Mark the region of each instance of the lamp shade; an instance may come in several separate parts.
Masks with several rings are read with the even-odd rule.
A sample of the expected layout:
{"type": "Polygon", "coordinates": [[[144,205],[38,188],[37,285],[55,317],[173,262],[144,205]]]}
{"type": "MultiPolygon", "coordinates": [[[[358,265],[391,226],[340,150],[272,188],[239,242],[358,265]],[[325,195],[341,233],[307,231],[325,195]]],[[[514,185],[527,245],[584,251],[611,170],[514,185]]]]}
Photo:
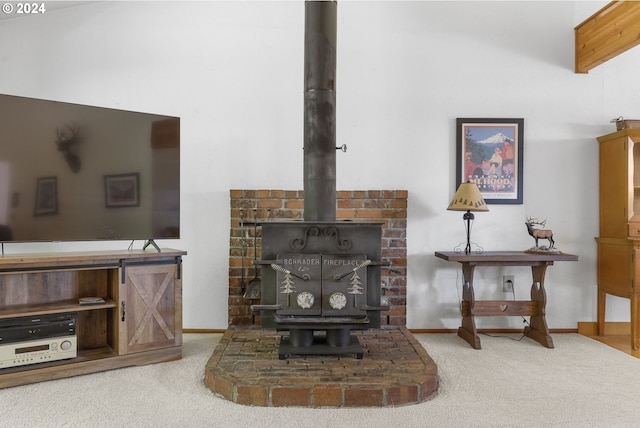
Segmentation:
{"type": "Polygon", "coordinates": [[[477,212],[482,211],[489,211],[488,207],[481,194],[476,184],[471,182],[464,182],[466,183],[461,183],[447,209],[447,210],[460,211],[473,211],[477,212]]]}

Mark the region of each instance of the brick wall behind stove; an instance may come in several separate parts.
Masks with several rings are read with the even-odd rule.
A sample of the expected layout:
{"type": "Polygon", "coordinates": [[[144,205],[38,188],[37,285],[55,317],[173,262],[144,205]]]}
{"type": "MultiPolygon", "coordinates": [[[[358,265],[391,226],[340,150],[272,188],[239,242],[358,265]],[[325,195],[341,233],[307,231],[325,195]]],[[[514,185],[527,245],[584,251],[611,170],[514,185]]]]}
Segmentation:
{"type": "MultiPolygon", "coordinates": [[[[304,193],[300,190],[230,190],[230,220],[228,325],[260,325],[259,314],[251,312],[250,305],[256,302],[243,298],[245,286],[261,272],[253,266],[252,260],[261,258],[261,232],[260,223],[271,220],[280,221],[284,220],[303,219],[304,193]],[[254,254],[254,238],[257,250],[254,254]]],[[[404,190],[337,191],[337,220],[350,219],[357,221],[382,223],[382,260],[390,262],[390,266],[381,268],[382,303],[390,306],[390,310],[381,313],[381,324],[406,326],[406,277],[407,257],[406,236],[408,191],[404,190]]]]}

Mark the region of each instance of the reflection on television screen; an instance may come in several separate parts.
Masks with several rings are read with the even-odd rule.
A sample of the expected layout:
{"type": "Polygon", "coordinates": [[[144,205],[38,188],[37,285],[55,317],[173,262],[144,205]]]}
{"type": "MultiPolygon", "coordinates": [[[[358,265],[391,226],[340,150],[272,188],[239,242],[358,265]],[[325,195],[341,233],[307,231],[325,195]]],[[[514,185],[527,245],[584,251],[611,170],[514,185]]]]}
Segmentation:
{"type": "Polygon", "coordinates": [[[180,119],[175,117],[6,95],[0,95],[0,242],[161,239],[180,238],[180,119]]]}

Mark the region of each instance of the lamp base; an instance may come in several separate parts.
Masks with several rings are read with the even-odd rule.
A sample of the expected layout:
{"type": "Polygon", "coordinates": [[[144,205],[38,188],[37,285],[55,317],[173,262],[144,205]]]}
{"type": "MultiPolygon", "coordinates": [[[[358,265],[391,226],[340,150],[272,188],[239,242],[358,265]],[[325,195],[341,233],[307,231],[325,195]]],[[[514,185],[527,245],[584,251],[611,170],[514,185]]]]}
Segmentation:
{"type": "MultiPolygon", "coordinates": [[[[466,238],[467,238],[464,250],[465,254],[471,253],[471,244],[470,237],[472,222],[475,218],[473,213],[468,209],[463,216],[463,220],[465,225],[466,233],[466,238]]],[[[482,253],[483,249],[474,243],[477,248],[475,252],[482,253]]],[[[454,251],[458,252],[462,252],[462,250],[457,249],[464,243],[460,243],[458,247],[454,248],[454,251]]]]}
{"type": "Polygon", "coordinates": [[[484,249],[480,246],[474,242],[462,242],[460,243],[453,248],[454,252],[458,253],[462,253],[469,254],[473,252],[479,254],[483,253],[484,249]]]}

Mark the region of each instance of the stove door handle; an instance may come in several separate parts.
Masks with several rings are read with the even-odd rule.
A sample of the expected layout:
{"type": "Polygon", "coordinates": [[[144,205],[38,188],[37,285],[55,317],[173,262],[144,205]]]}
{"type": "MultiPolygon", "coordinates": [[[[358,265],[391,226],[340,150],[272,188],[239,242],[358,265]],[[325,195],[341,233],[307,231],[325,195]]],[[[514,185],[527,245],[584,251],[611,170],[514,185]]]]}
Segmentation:
{"type": "Polygon", "coordinates": [[[281,266],[274,263],[271,264],[272,269],[283,273],[288,274],[304,281],[309,281],[311,277],[307,274],[302,275],[304,276],[300,276],[281,266]]]}
{"type": "Polygon", "coordinates": [[[341,280],[351,273],[355,273],[358,270],[362,268],[371,264],[371,260],[366,259],[368,260],[365,260],[350,271],[347,272],[341,275],[335,275],[333,278],[334,281],[337,282],[341,280]]]}

